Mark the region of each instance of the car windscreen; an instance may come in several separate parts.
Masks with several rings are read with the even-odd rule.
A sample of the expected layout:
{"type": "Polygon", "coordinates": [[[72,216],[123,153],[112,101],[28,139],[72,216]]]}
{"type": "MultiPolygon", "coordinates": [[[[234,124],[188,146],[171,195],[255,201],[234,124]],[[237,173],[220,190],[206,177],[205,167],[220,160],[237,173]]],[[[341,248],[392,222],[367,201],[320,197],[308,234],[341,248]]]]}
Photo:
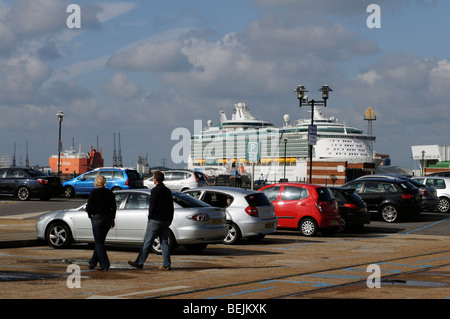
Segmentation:
{"type": "Polygon", "coordinates": [[[335,199],[333,193],[327,188],[318,188],[316,189],[320,200],[323,201],[331,201],[335,199]]]}
{"type": "Polygon", "coordinates": [[[172,192],[174,202],[184,208],[197,207],[210,207],[210,205],[191,196],[186,194],[177,192],[172,192]]]}
{"type": "Polygon", "coordinates": [[[270,206],[271,204],[270,200],[267,197],[264,193],[256,193],[248,195],[245,198],[247,202],[250,206],[258,207],[259,206],[270,206]]]}
{"type": "Polygon", "coordinates": [[[416,180],[410,179],[412,180],[408,180],[408,182],[409,182],[415,186],[419,188],[420,187],[427,187],[424,184],[416,180]]]}

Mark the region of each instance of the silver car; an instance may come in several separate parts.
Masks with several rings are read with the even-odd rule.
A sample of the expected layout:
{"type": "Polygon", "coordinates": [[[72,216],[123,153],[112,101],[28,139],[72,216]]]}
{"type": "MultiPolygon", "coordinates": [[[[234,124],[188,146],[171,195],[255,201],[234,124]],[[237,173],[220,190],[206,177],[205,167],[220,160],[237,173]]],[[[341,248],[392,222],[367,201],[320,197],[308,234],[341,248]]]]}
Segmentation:
{"type": "MultiPolygon", "coordinates": [[[[171,249],[181,245],[192,251],[200,251],[204,249],[211,243],[222,243],[223,239],[227,233],[226,216],[223,209],[213,207],[182,193],[172,191],[174,202],[174,219],[170,226],[169,239],[169,245],[171,249]]],[[[142,245],[147,225],[150,190],[146,189],[136,189],[132,190],[115,191],[117,209],[115,222],[116,226],[110,230],[106,239],[106,244],[142,245]]],[[[55,248],[66,248],[73,242],[84,243],[94,243],[91,222],[83,206],[76,209],[69,209],[52,212],[41,216],[36,224],[37,238],[45,240],[55,248]]],[[[159,239],[156,239],[153,246],[153,252],[160,253],[159,239]]]]}
{"type": "Polygon", "coordinates": [[[437,208],[439,212],[446,213],[450,212],[450,177],[436,176],[426,176],[424,177],[414,177],[413,179],[418,181],[423,184],[427,186],[435,188],[439,199],[439,202],[437,208]]]}
{"type": "MultiPolygon", "coordinates": [[[[200,187],[209,185],[206,176],[202,173],[197,171],[185,170],[171,170],[169,171],[164,171],[164,184],[172,190],[179,191],[183,191],[192,188],[200,187]]],[[[144,186],[150,189],[154,187],[153,176],[151,178],[144,180],[144,186]]]]}
{"type": "Polygon", "coordinates": [[[256,191],[230,187],[200,187],[202,188],[190,189],[184,192],[203,201],[212,206],[226,209],[228,229],[228,233],[224,240],[224,244],[234,244],[242,238],[247,238],[254,241],[258,241],[264,238],[266,234],[272,233],[277,230],[277,224],[278,220],[275,214],[274,206],[270,201],[265,194],[256,191]]]}

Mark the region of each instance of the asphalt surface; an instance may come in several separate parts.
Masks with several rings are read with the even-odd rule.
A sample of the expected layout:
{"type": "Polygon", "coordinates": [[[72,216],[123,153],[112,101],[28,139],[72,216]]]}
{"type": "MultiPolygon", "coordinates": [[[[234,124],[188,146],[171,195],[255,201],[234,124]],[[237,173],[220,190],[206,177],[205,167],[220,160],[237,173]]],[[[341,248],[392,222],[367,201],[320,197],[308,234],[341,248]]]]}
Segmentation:
{"type": "Polygon", "coordinates": [[[450,215],[435,213],[424,213],[414,219],[399,223],[391,224],[374,220],[359,233],[338,234],[330,237],[320,235],[312,238],[300,237],[296,231],[279,231],[255,245],[245,240],[236,245],[211,245],[202,253],[192,254],[182,248],[176,250],[172,256],[173,268],[172,272],[162,272],[157,269],[162,261],[161,256],[150,255],[143,270],[135,270],[126,263],[135,258],[139,249],[135,247],[107,247],[112,265],[108,273],[88,269],[88,262],[93,250],[88,245],[80,244],[58,251],[35,239],[35,223],[40,215],[48,211],[81,206],[86,199],[58,199],[47,202],[35,201],[23,202],[0,199],[0,299],[62,299],[69,300],[92,299],[124,299],[169,300],[177,302],[170,307],[170,313],[184,315],[195,314],[196,309],[211,310],[205,306],[218,306],[214,317],[221,315],[242,315],[240,305],[252,305],[254,313],[258,309],[270,317],[280,313],[280,309],[294,311],[302,300],[314,301],[323,300],[438,300],[450,299],[450,215]],[[73,271],[71,267],[79,267],[80,288],[69,288],[69,278],[73,271]],[[375,270],[369,271],[374,264],[380,267],[379,288],[369,288],[369,276],[377,275],[375,270]]]}

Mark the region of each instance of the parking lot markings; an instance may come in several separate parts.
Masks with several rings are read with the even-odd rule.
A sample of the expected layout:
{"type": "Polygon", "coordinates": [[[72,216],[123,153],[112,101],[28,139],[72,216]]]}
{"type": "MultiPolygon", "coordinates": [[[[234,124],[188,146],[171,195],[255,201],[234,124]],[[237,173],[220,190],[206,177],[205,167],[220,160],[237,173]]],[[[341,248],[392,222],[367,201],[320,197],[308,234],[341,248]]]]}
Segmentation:
{"type": "Polygon", "coordinates": [[[244,291],[230,294],[219,296],[209,297],[205,299],[213,299],[224,298],[232,296],[234,296],[251,293],[267,290],[275,288],[276,287],[266,287],[268,288],[263,288],[259,289],[244,291]]]}
{"type": "Polygon", "coordinates": [[[331,283],[323,283],[313,282],[303,281],[285,280],[270,280],[268,281],[260,282],[260,284],[263,284],[277,282],[289,283],[300,284],[312,284],[314,288],[315,287],[322,287],[332,285],[331,283]]]}

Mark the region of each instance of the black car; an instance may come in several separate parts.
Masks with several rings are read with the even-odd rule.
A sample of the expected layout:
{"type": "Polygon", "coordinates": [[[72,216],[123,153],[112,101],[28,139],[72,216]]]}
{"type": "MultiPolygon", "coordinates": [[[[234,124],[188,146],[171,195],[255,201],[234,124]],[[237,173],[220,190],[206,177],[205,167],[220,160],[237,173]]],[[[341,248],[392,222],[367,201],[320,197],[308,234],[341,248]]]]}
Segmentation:
{"type": "Polygon", "coordinates": [[[40,171],[28,168],[9,167],[11,168],[0,168],[0,196],[7,196],[16,197],[23,201],[29,200],[31,198],[39,198],[42,200],[48,200],[52,197],[58,196],[61,194],[62,190],[61,182],[59,177],[52,177],[40,171]]]}
{"type": "Polygon", "coordinates": [[[386,178],[369,178],[354,180],[342,186],[345,188],[355,188],[357,192],[367,204],[369,212],[379,213],[385,222],[393,222],[397,221],[402,217],[420,214],[424,207],[424,203],[419,189],[407,180],[397,180],[386,178]]]}
{"type": "Polygon", "coordinates": [[[363,199],[359,195],[355,193],[355,189],[351,188],[329,187],[329,188],[333,193],[338,203],[339,211],[341,218],[341,225],[339,231],[342,232],[350,230],[361,230],[364,226],[364,224],[370,224],[370,214],[367,208],[367,205],[363,199]]]}
{"type": "Polygon", "coordinates": [[[401,175],[389,174],[384,175],[382,174],[377,174],[373,175],[364,175],[356,180],[362,179],[377,178],[384,178],[404,180],[408,181],[419,189],[422,198],[424,202],[424,211],[433,211],[437,210],[439,203],[439,199],[435,188],[430,186],[425,185],[418,180],[406,177],[401,175]]]}

